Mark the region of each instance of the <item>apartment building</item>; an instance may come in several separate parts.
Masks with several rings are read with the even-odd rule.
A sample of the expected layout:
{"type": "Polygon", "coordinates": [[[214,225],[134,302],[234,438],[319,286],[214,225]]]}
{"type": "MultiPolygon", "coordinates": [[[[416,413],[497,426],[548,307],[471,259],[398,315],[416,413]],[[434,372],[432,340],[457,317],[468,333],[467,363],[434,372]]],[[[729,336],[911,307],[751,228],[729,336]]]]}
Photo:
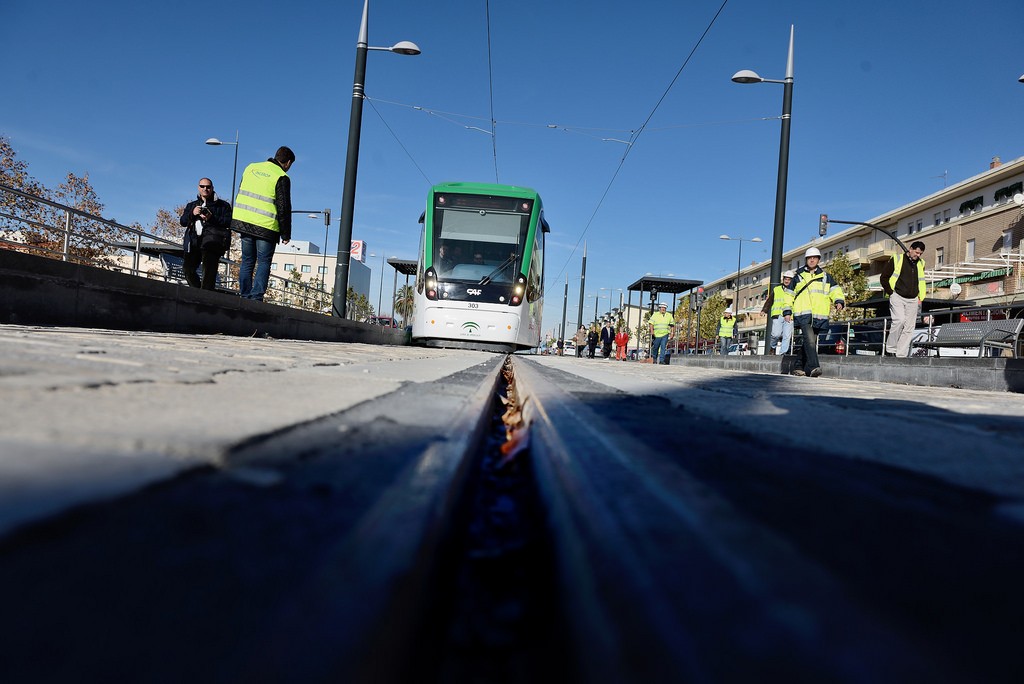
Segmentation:
{"type": "MultiPolygon", "coordinates": [[[[1024,235],[1024,157],[1005,163],[996,156],[984,172],[876,217],[830,216],[839,220],[863,220],[895,235],[906,244],[919,240],[926,244],[924,256],[930,298],[974,301],[981,305],[1009,304],[1019,299],[1024,303],[1024,285],[1021,278],[1022,244],[1024,235]]],[[[821,250],[823,267],[839,254],[845,254],[854,266],[864,271],[871,289],[881,291],[879,276],[884,264],[899,247],[889,236],[865,224],[848,227],[831,223],[827,235],[783,252],[782,270],[795,269],[803,265],[803,254],[811,245],[821,250]]],[[[734,274],[704,284],[708,295],[720,292],[728,301],[738,305],[740,336],[754,330],[763,331],[767,321],[760,310],[766,297],[770,271],[770,261],[749,264],[734,274]]]]}

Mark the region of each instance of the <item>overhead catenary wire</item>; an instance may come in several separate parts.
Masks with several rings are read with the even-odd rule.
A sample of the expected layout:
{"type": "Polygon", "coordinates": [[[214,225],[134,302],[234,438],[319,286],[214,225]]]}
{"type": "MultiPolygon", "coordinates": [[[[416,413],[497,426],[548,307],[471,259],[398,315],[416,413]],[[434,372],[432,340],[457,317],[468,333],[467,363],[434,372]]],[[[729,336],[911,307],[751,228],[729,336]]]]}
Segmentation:
{"type": "Polygon", "coordinates": [[[555,277],[555,281],[559,280],[567,268],[570,261],[582,242],[598,213],[636,142],[643,133],[682,73],[724,10],[729,0],[723,0],[721,5],[701,35],[692,48],[675,75],[643,123],[629,138],[622,156],[612,176],[601,195],[595,208],[579,236],[573,248],[560,270],[555,277]]]}

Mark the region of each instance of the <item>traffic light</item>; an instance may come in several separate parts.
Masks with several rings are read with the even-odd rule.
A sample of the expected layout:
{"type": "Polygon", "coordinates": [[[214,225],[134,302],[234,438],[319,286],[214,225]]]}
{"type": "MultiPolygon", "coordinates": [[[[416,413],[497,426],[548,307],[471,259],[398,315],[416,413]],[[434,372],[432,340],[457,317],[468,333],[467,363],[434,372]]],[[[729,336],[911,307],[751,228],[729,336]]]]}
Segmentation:
{"type": "Polygon", "coordinates": [[[696,297],[696,304],[697,308],[703,307],[705,296],[703,287],[698,287],[696,297]]]}
{"type": "Polygon", "coordinates": [[[819,236],[824,236],[827,234],[828,222],[828,216],[825,214],[819,214],[819,236]]]}

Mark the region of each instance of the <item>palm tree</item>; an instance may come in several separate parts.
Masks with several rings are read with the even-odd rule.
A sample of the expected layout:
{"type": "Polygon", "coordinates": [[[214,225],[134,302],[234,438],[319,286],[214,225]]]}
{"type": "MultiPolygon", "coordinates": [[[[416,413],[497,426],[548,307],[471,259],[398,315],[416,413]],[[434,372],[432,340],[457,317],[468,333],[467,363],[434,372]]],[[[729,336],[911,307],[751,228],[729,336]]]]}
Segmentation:
{"type": "Polygon", "coordinates": [[[394,306],[394,311],[402,316],[402,325],[405,327],[407,319],[412,314],[414,302],[414,294],[413,287],[409,285],[404,285],[396,291],[394,306]]]}

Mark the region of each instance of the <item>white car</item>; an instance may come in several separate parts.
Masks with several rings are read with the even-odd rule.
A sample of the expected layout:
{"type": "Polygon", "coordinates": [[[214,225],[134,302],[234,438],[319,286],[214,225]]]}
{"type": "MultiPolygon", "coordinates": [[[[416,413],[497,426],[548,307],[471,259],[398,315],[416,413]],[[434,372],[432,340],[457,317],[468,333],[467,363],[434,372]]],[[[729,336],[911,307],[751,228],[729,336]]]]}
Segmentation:
{"type": "Polygon", "coordinates": [[[748,343],[735,343],[730,345],[727,349],[727,355],[749,355],[751,354],[748,343]]]}

